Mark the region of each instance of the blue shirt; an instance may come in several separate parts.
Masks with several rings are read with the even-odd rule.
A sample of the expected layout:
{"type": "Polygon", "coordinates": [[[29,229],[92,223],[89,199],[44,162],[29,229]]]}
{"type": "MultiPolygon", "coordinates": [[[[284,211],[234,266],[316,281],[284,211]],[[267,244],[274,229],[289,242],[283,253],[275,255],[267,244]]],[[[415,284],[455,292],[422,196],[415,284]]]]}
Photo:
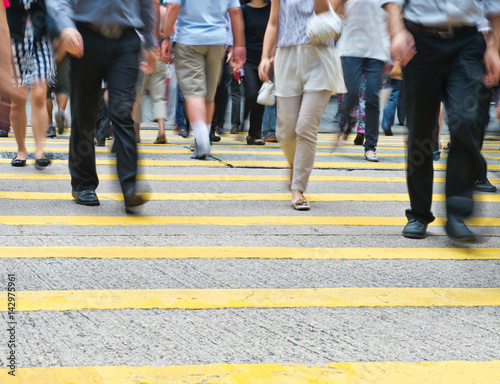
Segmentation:
{"type": "Polygon", "coordinates": [[[166,0],[165,3],[179,4],[181,5],[177,21],[175,25],[176,29],[175,37],[175,41],[182,44],[191,45],[225,45],[227,41],[226,24],[225,15],[228,9],[233,8],[240,7],[239,0],[166,0]]]}

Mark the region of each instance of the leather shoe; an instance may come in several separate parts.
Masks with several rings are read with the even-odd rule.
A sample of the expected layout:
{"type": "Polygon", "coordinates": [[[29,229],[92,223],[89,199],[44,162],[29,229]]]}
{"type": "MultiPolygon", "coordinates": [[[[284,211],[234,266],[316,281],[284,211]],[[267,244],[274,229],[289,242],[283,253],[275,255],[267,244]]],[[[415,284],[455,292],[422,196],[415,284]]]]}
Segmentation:
{"type": "Polygon", "coordinates": [[[489,192],[493,193],[497,191],[497,188],[493,185],[491,184],[487,178],[479,180],[476,180],[475,184],[473,188],[475,191],[484,192],[489,192]]]}
{"type": "Polygon", "coordinates": [[[216,135],[215,132],[211,131],[209,135],[210,141],[213,142],[219,142],[221,139],[221,137],[216,135]]]}
{"type": "Polygon", "coordinates": [[[451,240],[458,242],[468,242],[476,240],[476,236],[467,226],[462,219],[454,215],[449,215],[446,222],[445,229],[448,236],[451,240]]]}
{"type": "Polygon", "coordinates": [[[73,190],[72,192],[72,196],[74,197],[76,203],[81,205],[92,206],[96,206],[100,205],[100,203],[98,199],[94,190],[87,190],[77,191],[73,190]]]}
{"type": "Polygon", "coordinates": [[[426,231],[428,224],[421,219],[413,218],[408,221],[402,232],[403,236],[407,238],[416,239],[422,239],[426,237],[426,231]]]}
{"type": "Polygon", "coordinates": [[[134,208],[144,205],[146,202],[142,197],[134,192],[126,196],[125,197],[125,205],[126,213],[135,213],[134,208]]]}

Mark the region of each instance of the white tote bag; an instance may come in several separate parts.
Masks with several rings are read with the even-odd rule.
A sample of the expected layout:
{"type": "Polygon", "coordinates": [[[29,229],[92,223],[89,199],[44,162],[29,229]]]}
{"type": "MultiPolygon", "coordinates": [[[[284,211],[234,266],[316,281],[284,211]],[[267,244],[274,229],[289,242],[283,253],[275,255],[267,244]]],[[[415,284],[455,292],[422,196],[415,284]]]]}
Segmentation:
{"type": "Polygon", "coordinates": [[[267,82],[264,82],[259,91],[257,99],[257,103],[258,103],[262,105],[266,105],[271,106],[275,104],[276,100],[275,101],[274,83],[270,81],[265,81],[267,82]]]}

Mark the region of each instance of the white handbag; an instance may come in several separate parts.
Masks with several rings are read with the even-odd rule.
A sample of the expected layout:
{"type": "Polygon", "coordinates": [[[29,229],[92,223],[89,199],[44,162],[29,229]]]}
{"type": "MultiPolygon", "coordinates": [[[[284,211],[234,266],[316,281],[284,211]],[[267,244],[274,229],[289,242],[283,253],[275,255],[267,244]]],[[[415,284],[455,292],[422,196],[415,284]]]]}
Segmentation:
{"type": "Polygon", "coordinates": [[[276,103],[274,89],[274,83],[270,81],[265,81],[262,85],[259,91],[257,99],[257,103],[264,105],[272,106],[276,103]]]}
{"type": "Polygon", "coordinates": [[[313,14],[308,20],[306,26],[306,33],[312,44],[324,44],[330,41],[337,41],[340,37],[344,25],[344,21],[333,9],[330,4],[328,11],[317,14],[313,14]]]}

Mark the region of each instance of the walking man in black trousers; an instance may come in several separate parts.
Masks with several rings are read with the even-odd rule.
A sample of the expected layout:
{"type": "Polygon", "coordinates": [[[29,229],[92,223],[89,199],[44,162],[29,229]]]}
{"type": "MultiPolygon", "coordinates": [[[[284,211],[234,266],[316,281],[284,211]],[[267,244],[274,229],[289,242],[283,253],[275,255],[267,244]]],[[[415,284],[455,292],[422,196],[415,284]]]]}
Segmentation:
{"type": "Polygon", "coordinates": [[[101,85],[102,80],[106,81],[109,94],[109,108],[110,118],[113,124],[114,143],[117,159],[117,171],[127,209],[144,204],[144,200],[136,192],[136,179],[138,154],[133,120],[131,114],[135,96],[135,85],[139,70],[138,55],[141,48],[141,42],[137,30],[144,36],[145,44],[144,54],[145,59],[144,70],[151,71],[154,65],[156,51],[153,30],[153,0],[106,1],[98,0],[47,0],[48,10],[56,22],[61,33],[60,46],[56,48],[56,53],[67,52],[71,55],[71,104],[72,124],[69,154],[69,167],[71,175],[72,193],[77,204],[94,206],[100,204],[95,192],[98,185],[98,178],[96,170],[94,140],[101,85]]]}
{"type": "Polygon", "coordinates": [[[381,5],[387,10],[391,41],[391,50],[394,57],[400,57],[403,68],[407,121],[409,131],[408,144],[407,179],[411,208],[406,211],[408,222],[403,231],[404,237],[421,239],[426,236],[427,225],[435,219],[431,211],[433,179],[433,149],[439,112],[440,101],[443,100],[448,115],[452,146],[449,152],[446,176],[446,200],[447,220],[445,229],[450,239],[457,241],[475,241],[475,236],[463,221],[472,214],[473,202],[473,188],[483,161],[480,151],[482,136],[488,120],[491,87],[498,83],[500,72],[499,43],[500,29],[500,0],[485,0],[481,2],[470,0],[443,1],[439,0],[381,0],[381,5]],[[484,15],[480,3],[484,3],[484,14],[490,21],[492,30],[486,40],[476,27],[484,15]]]}

